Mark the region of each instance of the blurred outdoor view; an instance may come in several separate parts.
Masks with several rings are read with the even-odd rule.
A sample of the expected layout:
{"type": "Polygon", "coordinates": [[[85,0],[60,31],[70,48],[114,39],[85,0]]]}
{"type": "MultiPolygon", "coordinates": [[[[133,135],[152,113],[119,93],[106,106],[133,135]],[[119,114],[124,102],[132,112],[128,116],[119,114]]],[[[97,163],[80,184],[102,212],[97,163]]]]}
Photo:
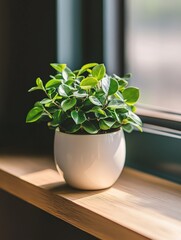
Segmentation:
{"type": "Polygon", "coordinates": [[[125,41],[126,47],[126,68],[127,72],[131,72],[133,75],[133,83],[141,89],[141,97],[139,103],[149,106],[162,108],[172,112],[181,113],[181,0],[153,0],[149,1],[141,0],[126,0],[126,37],[125,41]]]}

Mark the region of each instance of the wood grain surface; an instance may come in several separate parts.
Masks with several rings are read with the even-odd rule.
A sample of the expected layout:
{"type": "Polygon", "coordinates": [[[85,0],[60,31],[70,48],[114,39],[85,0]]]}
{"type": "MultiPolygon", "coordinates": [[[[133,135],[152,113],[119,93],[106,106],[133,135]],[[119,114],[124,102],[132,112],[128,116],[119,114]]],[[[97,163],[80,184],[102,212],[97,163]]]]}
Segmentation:
{"type": "Polygon", "coordinates": [[[100,239],[111,239],[136,240],[140,239],[171,240],[181,240],[181,186],[177,184],[128,168],[125,168],[117,182],[109,189],[98,191],[82,191],[71,188],[64,181],[63,176],[56,171],[53,159],[48,157],[8,156],[0,156],[0,188],[53,215],[93,235],[100,239]]]}

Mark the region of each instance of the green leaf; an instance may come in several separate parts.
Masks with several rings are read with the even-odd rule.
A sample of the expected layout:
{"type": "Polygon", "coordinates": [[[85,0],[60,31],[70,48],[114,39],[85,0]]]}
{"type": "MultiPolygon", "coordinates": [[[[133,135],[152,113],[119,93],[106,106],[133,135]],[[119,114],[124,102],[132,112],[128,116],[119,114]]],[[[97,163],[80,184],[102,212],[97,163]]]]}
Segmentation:
{"type": "Polygon", "coordinates": [[[87,110],[86,115],[90,118],[89,112],[90,113],[94,113],[95,115],[94,117],[94,114],[92,118],[95,119],[96,116],[96,119],[103,119],[107,117],[107,116],[104,110],[103,111],[100,107],[96,106],[94,107],[88,111],[87,110]]]}
{"type": "Polygon", "coordinates": [[[36,81],[37,86],[41,89],[44,90],[46,88],[44,88],[42,80],[39,78],[37,78],[36,81]]]}
{"type": "Polygon", "coordinates": [[[73,87],[66,84],[62,84],[62,87],[67,95],[69,95],[69,96],[73,94],[74,91],[76,91],[76,88],[73,87]]]}
{"type": "Polygon", "coordinates": [[[124,106],[118,109],[116,109],[116,112],[119,114],[124,114],[128,112],[129,111],[126,105],[124,105],[124,106]]]}
{"type": "Polygon", "coordinates": [[[124,79],[129,80],[132,76],[132,74],[130,73],[126,73],[128,74],[125,74],[123,78],[126,78],[124,79]]]}
{"type": "Polygon", "coordinates": [[[61,84],[61,80],[57,79],[52,79],[48,81],[45,86],[46,89],[54,87],[56,88],[61,84]]]}
{"type": "Polygon", "coordinates": [[[27,91],[30,92],[37,90],[43,90],[44,92],[45,89],[43,85],[43,83],[41,79],[39,78],[37,78],[36,81],[37,86],[33,87],[27,91]]]}
{"type": "Polygon", "coordinates": [[[105,120],[107,119],[102,119],[99,121],[99,125],[102,130],[108,130],[109,129],[114,125],[115,121],[116,120],[112,119],[108,118],[110,119],[105,120]]]}
{"type": "Polygon", "coordinates": [[[60,96],[64,97],[68,97],[68,96],[63,85],[60,85],[58,88],[58,92],[60,96]]]}
{"type": "Polygon", "coordinates": [[[75,78],[75,74],[67,67],[62,71],[62,75],[65,81],[68,81],[69,78],[75,78]]]}
{"type": "Polygon", "coordinates": [[[125,114],[129,111],[125,108],[120,108],[115,110],[114,111],[114,115],[115,117],[114,118],[118,121],[116,122],[122,123],[122,122],[124,118],[124,122],[126,117],[127,117],[127,114],[125,114]]]}
{"type": "Polygon", "coordinates": [[[44,108],[40,101],[37,101],[34,105],[34,107],[38,107],[44,109],[44,108]]]}
{"type": "Polygon", "coordinates": [[[128,123],[129,124],[122,125],[123,130],[124,130],[129,133],[131,133],[133,130],[134,129],[132,125],[128,123]]]}
{"type": "Polygon", "coordinates": [[[118,83],[116,79],[108,77],[107,75],[106,77],[102,79],[102,88],[106,95],[112,95],[117,92],[118,88],[118,83]]]}
{"type": "Polygon", "coordinates": [[[43,89],[37,86],[35,87],[33,87],[28,90],[28,92],[32,92],[38,90],[43,90],[43,89]]]}
{"type": "Polygon", "coordinates": [[[89,99],[93,104],[98,106],[102,106],[102,104],[99,100],[99,99],[94,96],[90,96],[89,99]]]}
{"type": "Polygon", "coordinates": [[[70,133],[74,133],[78,131],[80,129],[81,125],[79,125],[75,124],[74,120],[70,117],[68,118],[60,124],[60,130],[64,131],[62,132],[70,133]]]}
{"type": "Polygon", "coordinates": [[[104,64],[98,64],[100,65],[96,65],[92,70],[92,76],[99,80],[101,80],[104,76],[106,72],[106,70],[104,64]]]}
{"type": "Polygon", "coordinates": [[[124,79],[122,79],[118,81],[119,87],[119,91],[122,91],[120,92],[124,91],[125,87],[128,85],[128,81],[127,83],[124,79]]]}
{"type": "Polygon", "coordinates": [[[87,112],[87,113],[91,112],[98,113],[102,115],[106,116],[106,114],[104,110],[97,106],[94,107],[88,111],[87,112]]]}
{"type": "Polygon", "coordinates": [[[114,128],[120,128],[121,126],[121,124],[117,122],[115,122],[115,124],[111,127],[114,128]]]}
{"type": "Polygon", "coordinates": [[[72,80],[70,79],[66,81],[66,85],[67,85],[71,86],[72,84],[75,80],[73,78],[72,80]]]}
{"type": "Polygon", "coordinates": [[[117,109],[125,107],[125,105],[121,100],[113,99],[115,100],[111,100],[108,105],[108,108],[117,109]]]}
{"type": "Polygon", "coordinates": [[[78,76],[85,72],[86,71],[88,70],[86,69],[89,69],[99,64],[95,63],[89,63],[84,65],[83,65],[79,71],[78,74],[78,76]]]}
{"type": "Polygon", "coordinates": [[[43,111],[44,110],[40,107],[35,107],[31,109],[28,113],[26,119],[26,123],[29,123],[34,122],[41,118],[43,111]]]}
{"type": "Polygon", "coordinates": [[[53,78],[58,79],[62,79],[62,75],[63,74],[59,73],[54,76],[52,76],[53,78]]]}
{"type": "Polygon", "coordinates": [[[119,75],[113,74],[114,77],[118,80],[122,79],[120,78],[122,77],[117,76],[119,75]]]}
{"type": "Polygon", "coordinates": [[[83,129],[87,132],[91,134],[94,134],[98,133],[99,129],[98,127],[91,122],[89,121],[85,121],[82,125],[83,129]]]}
{"type": "Polygon", "coordinates": [[[61,106],[64,112],[65,112],[75,106],[76,102],[76,99],[74,98],[70,98],[68,99],[67,99],[63,101],[62,100],[61,106]]]}
{"type": "Polygon", "coordinates": [[[129,110],[128,117],[130,118],[137,124],[141,126],[142,125],[142,121],[141,120],[136,114],[130,111],[129,110]]]}
{"type": "Polygon", "coordinates": [[[114,116],[116,120],[119,124],[123,121],[122,120],[119,115],[116,111],[112,112],[114,113],[114,116]]]}
{"type": "Polygon", "coordinates": [[[61,120],[59,119],[61,119],[61,115],[62,111],[60,110],[59,110],[55,112],[52,117],[53,117],[53,120],[52,121],[48,123],[48,126],[56,127],[59,126],[61,120]]]}
{"type": "Polygon", "coordinates": [[[59,96],[59,94],[57,92],[53,98],[53,101],[62,99],[62,96],[59,96]]]}
{"type": "Polygon", "coordinates": [[[76,89],[71,86],[65,84],[61,84],[58,88],[58,92],[60,96],[67,97],[73,94],[73,93],[76,89]]]}
{"type": "Polygon", "coordinates": [[[108,95],[109,88],[110,84],[110,80],[109,76],[105,75],[107,76],[103,78],[101,84],[102,82],[102,88],[105,94],[108,95]]]}
{"type": "Polygon", "coordinates": [[[83,111],[79,111],[73,110],[71,113],[71,117],[72,117],[76,124],[81,124],[86,121],[86,117],[83,111]]]}
{"type": "Polygon", "coordinates": [[[136,128],[141,132],[142,132],[142,127],[138,124],[134,122],[130,121],[127,122],[132,125],[132,126],[136,128]]]}
{"type": "Polygon", "coordinates": [[[47,90],[48,96],[51,98],[53,98],[56,93],[56,88],[50,88],[48,89],[47,90]]]}
{"type": "Polygon", "coordinates": [[[131,108],[131,110],[133,113],[136,112],[137,109],[136,106],[130,106],[131,108]]]}
{"type": "Polygon", "coordinates": [[[105,109],[106,115],[109,117],[113,117],[114,113],[114,110],[110,109],[105,109]]]}
{"type": "Polygon", "coordinates": [[[110,127],[108,128],[110,128],[114,125],[115,121],[114,119],[108,118],[103,120],[106,125],[110,127]]]}
{"type": "Polygon", "coordinates": [[[52,100],[48,98],[45,98],[39,102],[42,104],[46,104],[52,102],[52,100]]]}
{"type": "Polygon", "coordinates": [[[83,102],[81,109],[85,112],[91,109],[92,108],[92,104],[88,98],[86,98],[83,102]]]}
{"type": "Polygon", "coordinates": [[[94,120],[98,118],[95,117],[95,113],[91,112],[88,112],[87,110],[86,114],[86,118],[90,120],[94,120]]]}
{"type": "Polygon", "coordinates": [[[88,96],[88,94],[84,91],[80,91],[82,90],[74,92],[73,91],[73,96],[75,96],[77,98],[84,98],[88,96]]]}
{"type": "Polygon", "coordinates": [[[107,97],[105,93],[103,91],[101,92],[97,92],[95,93],[95,97],[100,101],[102,105],[105,105],[107,97]]]}
{"type": "Polygon", "coordinates": [[[91,88],[96,86],[98,82],[98,80],[96,78],[92,77],[88,77],[86,78],[85,78],[81,81],[80,86],[81,88],[86,90],[91,89],[91,88]]]}
{"type": "Polygon", "coordinates": [[[62,75],[65,81],[67,81],[69,77],[67,70],[66,72],[66,67],[62,72],[62,75]]]}
{"type": "Polygon", "coordinates": [[[116,79],[112,78],[110,78],[110,84],[109,88],[108,95],[111,95],[117,92],[118,88],[118,83],[116,79]]]}
{"type": "Polygon", "coordinates": [[[111,128],[105,124],[104,120],[101,119],[99,122],[99,126],[101,130],[107,130],[111,128]]]}
{"type": "Polygon", "coordinates": [[[115,97],[123,102],[124,102],[124,99],[122,94],[118,91],[114,94],[115,97]]]}
{"type": "Polygon", "coordinates": [[[67,129],[67,133],[75,133],[79,131],[81,127],[81,125],[74,124],[70,125],[71,126],[67,129]]]}
{"type": "Polygon", "coordinates": [[[53,63],[49,64],[56,70],[61,73],[66,67],[66,64],[62,64],[53,63]]]}
{"type": "Polygon", "coordinates": [[[129,87],[125,89],[122,93],[123,96],[125,100],[128,105],[134,105],[138,99],[139,97],[139,89],[134,87],[129,87]]]}
{"type": "Polygon", "coordinates": [[[121,78],[115,74],[112,75],[117,79],[119,85],[119,89],[120,91],[124,89],[128,84],[128,81],[126,79],[122,78],[121,78]]]}
{"type": "Polygon", "coordinates": [[[80,82],[86,77],[82,76],[78,76],[80,77],[76,77],[75,80],[76,83],[80,84],[80,82]]]}

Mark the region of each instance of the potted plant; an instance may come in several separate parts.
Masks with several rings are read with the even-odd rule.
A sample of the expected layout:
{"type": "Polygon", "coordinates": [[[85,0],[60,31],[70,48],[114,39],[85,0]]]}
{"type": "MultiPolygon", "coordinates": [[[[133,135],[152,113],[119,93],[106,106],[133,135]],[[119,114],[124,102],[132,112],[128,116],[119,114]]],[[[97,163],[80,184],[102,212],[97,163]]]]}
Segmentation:
{"type": "Polygon", "coordinates": [[[43,91],[46,97],[41,100],[36,102],[34,106],[27,114],[26,121],[28,123],[39,121],[47,122],[49,128],[55,130],[54,149],[54,153],[55,161],[58,171],[62,171],[66,182],[70,185],[76,188],[90,190],[102,189],[110,187],[118,178],[124,166],[126,149],[125,144],[124,131],[131,132],[135,127],[142,131],[140,118],[135,113],[135,104],[139,97],[139,89],[128,85],[130,74],[120,77],[114,74],[110,76],[106,72],[105,64],[90,63],[83,66],[78,70],[73,71],[64,64],[50,64],[56,71],[55,75],[50,76],[51,79],[44,84],[40,78],[36,78],[36,86],[31,88],[29,92],[37,90],[43,91]]]}

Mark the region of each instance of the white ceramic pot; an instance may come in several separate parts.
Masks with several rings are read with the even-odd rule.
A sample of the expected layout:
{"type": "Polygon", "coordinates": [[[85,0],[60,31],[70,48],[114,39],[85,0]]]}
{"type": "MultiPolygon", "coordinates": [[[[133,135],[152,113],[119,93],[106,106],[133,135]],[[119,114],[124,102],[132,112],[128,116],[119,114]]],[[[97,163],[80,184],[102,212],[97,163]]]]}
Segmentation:
{"type": "Polygon", "coordinates": [[[121,130],[115,132],[106,134],[92,135],[84,135],[68,134],[57,131],[55,131],[54,148],[54,154],[56,166],[59,171],[63,172],[64,178],[67,183],[71,186],[75,188],[87,190],[95,190],[107,188],[113,185],[118,178],[124,166],[126,149],[125,144],[125,139],[123,131],[121,130]]]}

